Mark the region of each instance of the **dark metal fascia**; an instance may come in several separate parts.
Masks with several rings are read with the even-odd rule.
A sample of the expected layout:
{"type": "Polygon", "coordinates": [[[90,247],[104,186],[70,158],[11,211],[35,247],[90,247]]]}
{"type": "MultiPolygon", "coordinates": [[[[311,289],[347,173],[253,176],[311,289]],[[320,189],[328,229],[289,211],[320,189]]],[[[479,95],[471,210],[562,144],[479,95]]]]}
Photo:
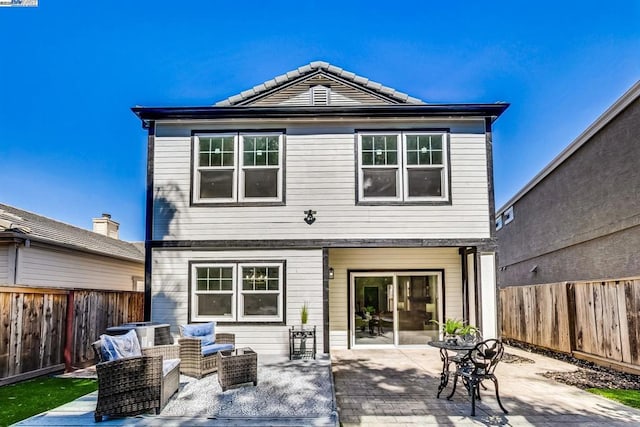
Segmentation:
{"type": "Polygon", "coordinates": [[[245,106],[217,107],[208,106],[198,107],[135,107],[130,109],[142,120],[219,119],[242,118],[318,118],[322,117],[335,118],[347,118],[374,117],[378,118],[393,117],[490,117],[493,122],[510,106],[506,103],[498,104],[442,104],[408,105],[360,106],[325,106],[249,107],[245,106]]]}

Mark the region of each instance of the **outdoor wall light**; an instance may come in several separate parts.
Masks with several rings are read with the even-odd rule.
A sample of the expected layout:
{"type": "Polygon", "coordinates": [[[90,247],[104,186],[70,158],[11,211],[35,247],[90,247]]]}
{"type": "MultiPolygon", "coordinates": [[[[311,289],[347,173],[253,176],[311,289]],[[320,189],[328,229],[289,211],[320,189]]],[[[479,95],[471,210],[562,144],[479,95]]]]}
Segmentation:
{"type": "Polygon", "coordinates": [[[530,269],[530,273],[534,273],[533,274],[537,273],[538,267],[537,265],[534,265],[534,267],[530,269]]]}
{"type": "Polygon", "coordinates": [[[309,225],[313,224],[316,220],[316,219],[314,216],[317,212],[310,209],[306,211],[304,211],[304,212],[306,216],[304,219],[305,222],[309,225]]]}
{"type": "Polygon", "coordinates": [[[328,271],[328,275],[329,279],[334,279],[334,269],[330,267],[328,271]]]}

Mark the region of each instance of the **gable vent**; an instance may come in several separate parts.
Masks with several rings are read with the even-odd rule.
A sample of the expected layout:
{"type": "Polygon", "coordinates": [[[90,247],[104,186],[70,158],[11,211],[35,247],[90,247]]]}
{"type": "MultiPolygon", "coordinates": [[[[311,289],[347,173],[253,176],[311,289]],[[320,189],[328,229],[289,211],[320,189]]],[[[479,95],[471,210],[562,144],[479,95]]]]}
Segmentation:
{"type": "Polygon", "coordinates": [[[311,87],[311,101],[312,105],[330,105],[330,88],[326,86],[320,85],[315,86],[311,87]]]}

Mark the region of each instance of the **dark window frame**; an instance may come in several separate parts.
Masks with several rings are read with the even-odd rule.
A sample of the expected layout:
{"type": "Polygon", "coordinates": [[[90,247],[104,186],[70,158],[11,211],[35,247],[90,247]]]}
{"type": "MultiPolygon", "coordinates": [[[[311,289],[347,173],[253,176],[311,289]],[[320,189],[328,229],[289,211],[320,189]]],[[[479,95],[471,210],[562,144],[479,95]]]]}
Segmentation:
{"type": "Polygon", "coordinates": [[[354,129],[355,200],[355,204],[363,206],[408,206],[412,205],[425,206],[432,206],[451,205],[453,200],[451,186],[451,128],[400,128],[354,129]],[[399,183],[397,185],[399,197],[386,199],[380,198],[363,198],[361,188],[362,183],[361,170],[361,135],[384,135],[398,134],[399,138],[399,161],[397,166],[399,183]],[[445,192],[445,196],[440,199],[411,198],[407,198],[407,186],[406,179],[408,172],[406,161],[406,135],[417,135],[429,134],[443,134],[443,153],[442,158],[444,171],[442,175],[441,185],[445,192]]]}
{"type": "Polygon", "coordinates": [[[191,131],[190,149],[191,153],[190,166],[190,187],[189,202],[191,207],[235,207],[242,206],[246,207],[259,206],[286,206],[286,129],[219,129],[215,130],[199,129],[191,131]],[[199,137],[214,136],[219,135],[234,135],[234,154],[235,158],[234,165],[232,197],[217,202],[214,198],[200,199],[198,195],[200,189],[198,175],[198,161],[199,153],[196,146],[199,137]],[[277,192],[280,196],[276,198],[268,198],[246,197],[244,190],[241,186],[245,183],[244,174],[242,135],[247,136],[278,135],[280,144],[279,149],[279,166],[277,180],[277,192]]]}
{"type": "Polygon", "coordinates": [[[190,260],[188,263],[188,296],[187,315],[189,323],[197,323],[213,321],[217,324],[228,325],[286,325],[287,299],[287,282],[286,278],[287,268],[287,263],[285,259],[263,259],[259,260],[255,259],[210,259],[206,260],[190,260]],[[282,314],[281,319],[276,320],[272,319],[258,320],[240,320],[240,294],[242,289],[241,267],[244,266],[254,266],[277,265],[281,268],[281,306],[282,314]],[[194,277],[193,273],[198,266],[205,266],[234,265],[234,286],[233,291],[234,295],[233,299],[235,303],[235,315],[233,320],[221,319],[203,318],[194,319],[197,314],[193,303],[194,287],[194,277]]]}

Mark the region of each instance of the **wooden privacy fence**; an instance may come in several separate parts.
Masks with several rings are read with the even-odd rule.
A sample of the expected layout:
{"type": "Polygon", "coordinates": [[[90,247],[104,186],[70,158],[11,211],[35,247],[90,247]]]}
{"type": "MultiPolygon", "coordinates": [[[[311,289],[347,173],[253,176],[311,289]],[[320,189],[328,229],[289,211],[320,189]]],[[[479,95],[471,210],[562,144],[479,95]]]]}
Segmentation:
{"type": "Polygon", "coordinates": [[[621,369],[640,373],[640,277],[631,279],[589,282],[561,283],[527,286],[509,287],[500,290],[501,330],[503,338],[508,338],[566,353],[571,353],[576,356],[621,369]]]}
{"type": "Polygon", "coordinates": [[[4,287],[0,287],[0,385],[6,384],[66,368],[85,366],[93,362],[93,354],[90,346],[108,327],[127,322],[139,321],[143,320],[144,292],[120,291],[74,290],[4,287]]]}

